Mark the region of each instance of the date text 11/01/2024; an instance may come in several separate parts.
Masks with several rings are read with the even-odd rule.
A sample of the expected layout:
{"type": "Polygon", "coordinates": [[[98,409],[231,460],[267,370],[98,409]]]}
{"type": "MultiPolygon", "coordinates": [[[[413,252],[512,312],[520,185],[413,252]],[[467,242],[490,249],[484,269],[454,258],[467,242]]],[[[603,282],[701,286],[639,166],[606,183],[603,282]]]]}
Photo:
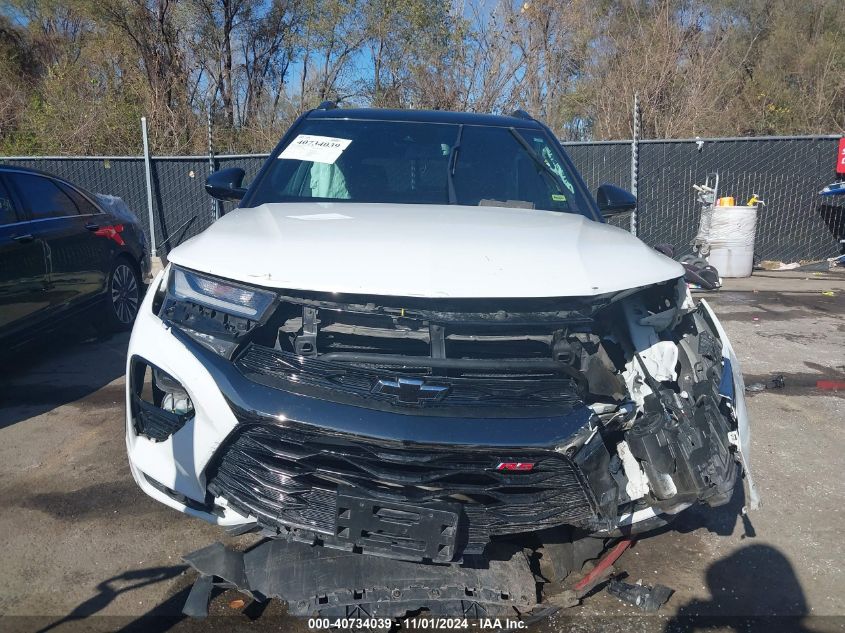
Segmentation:
{"type": "MultiPolygon", "coordinates": [[[[408,629],[431,630],[475,629],[480,630],[518,630],[526,628],[527,624],[525,621],[505,618],[481,618],[477,620],[471,620],[467,618],[407,618],[402,620],[402,628],[408,629]]],[[[392,623],[390,619],[380,618],[309,618],[308,627],[313,630],[328,629],[359,629],[363,628],[380,629],[389,629],[392,623]]]]}

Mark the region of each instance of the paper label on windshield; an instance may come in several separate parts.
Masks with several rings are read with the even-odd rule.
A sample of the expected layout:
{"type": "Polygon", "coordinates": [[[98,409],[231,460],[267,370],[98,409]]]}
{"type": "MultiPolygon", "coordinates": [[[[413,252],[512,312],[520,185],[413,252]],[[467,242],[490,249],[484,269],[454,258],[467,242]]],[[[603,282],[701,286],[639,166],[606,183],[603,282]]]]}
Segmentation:
{"type": "Polygon", "coordinates": [[[329,164],[333,164],[345,150],[352,141],[347,139],[313,135],[299,135],[279,154],[279,159],[287,159],[329,164]]]}

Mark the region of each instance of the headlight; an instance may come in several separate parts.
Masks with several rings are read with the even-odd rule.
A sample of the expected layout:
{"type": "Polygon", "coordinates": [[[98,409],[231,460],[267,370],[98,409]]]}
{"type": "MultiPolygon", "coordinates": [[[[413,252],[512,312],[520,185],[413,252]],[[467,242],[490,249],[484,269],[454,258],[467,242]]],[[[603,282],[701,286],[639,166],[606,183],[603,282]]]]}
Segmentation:
{"type": "Polygon", "coordinates": [[[177,300],[184,300],[240,317],[258,321],[262,319],[273,301],[274,295],[269,292],[225,282],[176,267],[173,267],[168,289],[170,294],[177,300]]]}
{"type": "Polygon", "coordinates": [[[167,284],[167,291],[158,315],[169,324],[178,328],[199,343],[223,356],[230,357],[244,337],[267,317],[275,301],[275,294],[270,291],[208,276],[173,266],[167,284]]]}

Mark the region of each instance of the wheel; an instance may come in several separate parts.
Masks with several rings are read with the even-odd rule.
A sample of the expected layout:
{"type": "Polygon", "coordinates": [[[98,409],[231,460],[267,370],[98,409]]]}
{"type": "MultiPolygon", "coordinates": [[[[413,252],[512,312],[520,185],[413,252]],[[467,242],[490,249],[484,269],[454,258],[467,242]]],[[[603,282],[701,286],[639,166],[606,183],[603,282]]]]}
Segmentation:
{"type": "Polygon", "coordinates": [[[135,268],[130,261],[124,258],[119,258],[113,264],[108,277],[108,291],[103,311],[102,328],[109,331],[124,331],[130,329],[138,312],[141,299],[141,285],[139,276],[135,268]]]}

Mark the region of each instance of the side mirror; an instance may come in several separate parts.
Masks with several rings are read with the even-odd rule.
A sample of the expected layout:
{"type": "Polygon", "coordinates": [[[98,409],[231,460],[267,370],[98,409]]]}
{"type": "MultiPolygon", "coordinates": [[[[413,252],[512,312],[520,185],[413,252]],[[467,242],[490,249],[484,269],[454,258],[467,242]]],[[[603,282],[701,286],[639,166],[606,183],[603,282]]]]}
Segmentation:
{"type": "Polygon", "coordinates": [[[608,184],[604,184],[598,187],[596,195],[596,199],[599,209],[604,217],[608,217],[636,209],[637,198],[629,192],[617,186],[608,184]]]}
{"type": "Polygon", "coordinates": [[[233,167],[214,172],[207,178],[205,186],[207,193],[217,200],[226,201],[232,201],[242,199],[246,193],[246,189],[242,187],[242,182],[246,172],[242,168],[233,167]]]}

